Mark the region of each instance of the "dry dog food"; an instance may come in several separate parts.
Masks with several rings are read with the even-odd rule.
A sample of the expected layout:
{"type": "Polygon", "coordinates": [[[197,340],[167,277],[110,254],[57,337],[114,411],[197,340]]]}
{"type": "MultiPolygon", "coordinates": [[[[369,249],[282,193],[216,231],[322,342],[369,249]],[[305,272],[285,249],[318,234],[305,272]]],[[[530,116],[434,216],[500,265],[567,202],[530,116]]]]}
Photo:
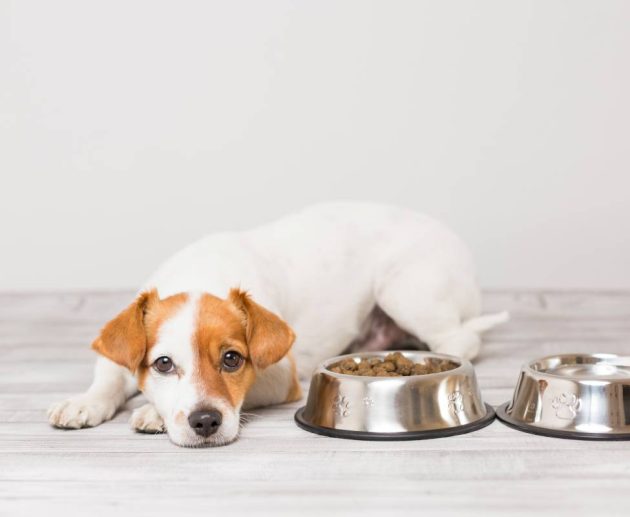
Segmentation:
{"type": "Polygon", "coordinates": [[[393,377],[400,376],[421,375],[442,372],[452,370],[458,366],[454,362],[447,360],[428,358],[421,363],[415,363],[399,352],[387,354],[383,359],[379,357],[365,358],[358,363],[350,357],[329,366],[329,370],[333,372],[351,375],[364,376],[393,377]]]}

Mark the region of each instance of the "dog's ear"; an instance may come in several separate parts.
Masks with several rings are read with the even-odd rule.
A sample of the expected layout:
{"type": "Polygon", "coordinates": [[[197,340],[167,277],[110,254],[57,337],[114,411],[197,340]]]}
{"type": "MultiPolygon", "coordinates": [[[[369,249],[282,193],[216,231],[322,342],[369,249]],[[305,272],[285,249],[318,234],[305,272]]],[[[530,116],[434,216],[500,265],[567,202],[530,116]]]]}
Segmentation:
{"type": "Polygon", "coordinates": [[[92,344],[92,348],[102,355],[122,366],[127,367],[130,371],[135,372],[143,359],[146,352],[147,340],[144,322],[144,316],[150,305],[159,300],[157,292],[154,288],[153,290],[141,293],[132,304],[125,309],[115,318],[106,324],[101,331],[100,335],[92,344]]]}
{"type": "Polygon", "coordinates": [[[276,315],[253,301],[248,294],[235,288],[230,291],[228,299],[244,314],[247,343],[252,361],[257,368],[263,369],[277,362],[287,354],[295,339],[295,334],[288,324],[276,315]]]}

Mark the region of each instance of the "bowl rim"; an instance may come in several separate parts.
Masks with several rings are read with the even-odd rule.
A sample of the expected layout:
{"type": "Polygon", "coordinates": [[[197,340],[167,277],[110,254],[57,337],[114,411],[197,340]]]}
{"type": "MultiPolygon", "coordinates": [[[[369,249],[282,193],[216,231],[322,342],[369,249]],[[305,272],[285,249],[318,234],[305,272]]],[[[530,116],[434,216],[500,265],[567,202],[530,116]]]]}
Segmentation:
{"type": "Polygon", "coordinates": [[[466,359],[451,355],[428,351],[420,350],[389,350],[385,351],[368,351],[346,354],[329,358],[321,362],[312,374],[323,373],[341,379],[359,379],[367,381],[380,381],[421,379],[422,378],[435,378],[438,376],[447,376],[462,372],[469,368],[472,368],[472,364],[466,359]],[[403,376],[382,377],[378,376],[360,376],[333,372],[328,367],[334,362],[338,362],[347,358],[384,357],[389,354],[399,352],[403,354],[416,354],[428,357],[450,360],[458,365],[453,369],[441,372],[403,376]]]}
{"type": "MultiPolygon", "coordinates": [[[[596,353],[576,352],[572,353],[553,354],[536,358],[526,362],[523,366],[521,370],[537,375],[559,379],[579,381],[584,379],[554,373],[547,370],[542,370],[534,368],[535,364],[556,359],[561,360],[566,358],[583,357],[601,359],[592,364],[605,363],[615,366],[630,366],[630,361],[627,365],[617,364],[610,360],[621,359],[625,359],[630,360],[630,356],[608,353],[596,353]]],[[[599,376],[596,380],[608,381],[623,380],[619,378],[611,378],[607,379],[606,376],[599,376]]],[[[630,373],[627,378],[630,379],[630,373]]]]}

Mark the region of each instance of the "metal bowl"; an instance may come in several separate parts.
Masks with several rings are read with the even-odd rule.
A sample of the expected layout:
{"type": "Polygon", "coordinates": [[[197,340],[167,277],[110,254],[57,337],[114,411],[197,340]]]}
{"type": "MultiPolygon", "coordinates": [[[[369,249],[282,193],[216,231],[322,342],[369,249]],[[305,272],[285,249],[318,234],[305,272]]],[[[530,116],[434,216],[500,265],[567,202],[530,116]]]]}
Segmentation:
{"type": "Polygon", "coordinates": [[[597,440],[630,440],[630,357],[623,357],[611,354],[567,354],[547,357],[535,360],[523,366],[512,400],[497,409],[497,416],[505,423],[519,430],[542,435],[565,438],[597,440]]]}
{"type": "Polygon", "coordinates": [[[465,433],[479,429],[491,423],[494,418],[494,410],[482,402],[474,370],[470,362],[456,357],[428,352],[400,351],[405,357],[417,363],[423,363],[430,359],[449,360],[456,366],[448,371],[430,374],[394,377],[357,376],[332,372],[328,366],[350,357],[358,363],[362,358],[383,357],[389,352],[377,352],[353,354],[331,358],[320,365],[313,374],[306,406],[299,409],[295,416],[296,423],[305,430],[327,436],[343,438],[370,440],[404,440],[440,437],[465,433]]]}

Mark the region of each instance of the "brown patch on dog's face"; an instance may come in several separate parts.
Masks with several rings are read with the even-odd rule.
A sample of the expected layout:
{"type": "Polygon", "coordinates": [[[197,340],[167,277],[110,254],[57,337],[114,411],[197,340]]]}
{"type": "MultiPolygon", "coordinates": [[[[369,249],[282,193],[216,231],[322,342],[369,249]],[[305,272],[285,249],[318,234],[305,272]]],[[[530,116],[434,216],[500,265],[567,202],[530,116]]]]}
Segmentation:
{"type": "Polygon", "coordinates": [[[160,329],[164,322],[173,316],[189,299],[189,295],[185,293],[179,293],[163,299],[157,299],[145,310],[144,319],[144,325],[146,337],[146,347],[145,354],[142,361],[138,367],[136,372],[139,391],[143,390],[147,374],[152,365],[147,360],[150,351],[157,341],[160,329]]]}
{"type": "Polygon", "coordinates": [[[208,294],[203,294],[199,302],[198,324],[194,340],[197,350],[198,380],[206,394],[213,397],[222,397],[235,408],[240,408],[247,393],[254,382],[256,369],[265,368],[278,361],[287,354],[295,338],[294,334],[290,327],[276,315],[256,303],[245,293],[232,288],[227,301],[208,294]],[[235,353],[243,358],[242,364],[236,369],[232,370],[224,367],[224,356],[230,352],[235,353]]]}
{"type": "Polygon", "coordinates": [[[243,314],[230,301],[224,300],[208,294],[203,294],[199,302],[199,309],[197,329],[193,340],[196,346],[198,372],[196,376],[196,380],[205,394],[210,397],[219,397],[225,399],[233,408],[240,408],[246,395],[255,379],[255,371],[246,341],[246,335],[243,314]],[[237,353],[243,360],[239,367],[233,370],[226,368],[223,363],[225,354],[229,352],[237,353]]]}

